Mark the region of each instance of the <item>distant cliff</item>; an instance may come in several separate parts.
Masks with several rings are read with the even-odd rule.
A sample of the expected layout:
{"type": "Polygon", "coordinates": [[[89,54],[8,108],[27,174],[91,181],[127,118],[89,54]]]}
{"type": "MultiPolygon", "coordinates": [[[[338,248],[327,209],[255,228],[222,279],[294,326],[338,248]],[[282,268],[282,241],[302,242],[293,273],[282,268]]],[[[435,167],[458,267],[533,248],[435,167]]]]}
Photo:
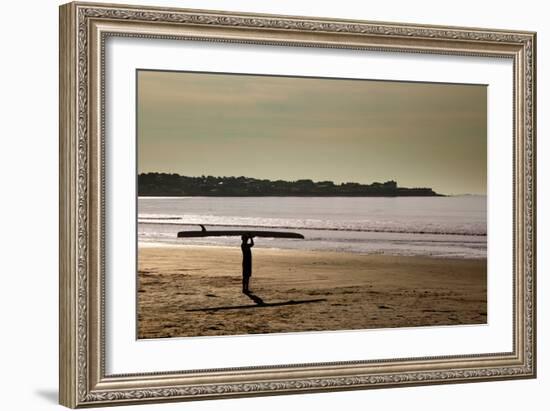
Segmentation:
{"type": "Polygon", "coordinates": [[[409,188],[399,187],[395,181],[388,181],[384,183],[361,184],[352,182],[337,184],[331,181],[324,181],[316,182],[307,179],[292,181],[258,179],[246,177],[217,177],[211,176],[189,177],[176,174],[156,173],[138,174],[138,196],[145,196],[327,196],[354,196],[361,197],[365,196],[380,197],[413,196],[441,196],[429,188],[409,188]]]}

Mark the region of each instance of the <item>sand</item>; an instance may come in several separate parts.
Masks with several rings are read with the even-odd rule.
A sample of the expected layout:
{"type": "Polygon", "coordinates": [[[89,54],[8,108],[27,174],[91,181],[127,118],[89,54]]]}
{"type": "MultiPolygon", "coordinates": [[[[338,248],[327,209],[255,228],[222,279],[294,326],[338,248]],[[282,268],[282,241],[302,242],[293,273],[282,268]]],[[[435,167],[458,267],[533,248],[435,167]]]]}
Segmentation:
{"type": "Polygon", "coordinates": [[[487,323],[486,260],[448,259],[269,249],[254,248],[253,253],[253,274],[250,287],[252,295],[242,295],[241,252],[239,247],[176,246],[172,247],[140,247],[138,261],[138,338],[152,338],[292,332],[467,324],[482,324],[487,323]]]}

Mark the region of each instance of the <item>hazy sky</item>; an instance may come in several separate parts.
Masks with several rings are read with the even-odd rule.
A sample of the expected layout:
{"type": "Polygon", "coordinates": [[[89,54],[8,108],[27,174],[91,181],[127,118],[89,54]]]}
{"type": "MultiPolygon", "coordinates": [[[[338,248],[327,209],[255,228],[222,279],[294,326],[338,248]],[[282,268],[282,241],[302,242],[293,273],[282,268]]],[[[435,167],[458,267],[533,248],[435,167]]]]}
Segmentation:
{"type": "Polygon", "coordinates": [[[291,180],[304,179],[367,183],[395,180],[403,187],[430,187],[443,194],[486,193],[486,139],[487,107],[486,86],[285,77],[144,71],[138,72],[138,172],[170,172],[185,175],[246,176],[258,178],[291,180]]]}

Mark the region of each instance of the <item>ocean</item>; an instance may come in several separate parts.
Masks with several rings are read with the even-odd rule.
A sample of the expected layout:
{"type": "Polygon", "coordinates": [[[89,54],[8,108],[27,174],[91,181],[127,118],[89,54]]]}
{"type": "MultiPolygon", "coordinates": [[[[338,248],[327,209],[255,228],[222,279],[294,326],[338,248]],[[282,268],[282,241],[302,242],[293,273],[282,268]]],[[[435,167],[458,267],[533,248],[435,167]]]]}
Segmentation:
{"type": "Polygon", "coordinates": [[[199,224],[204,224],[207,229],[218,230],[228,229],[277,230],[297,232],[305,236],[305,240],[256,238],[255,247],[412,256],[428,256],[444,258],[486,258],[487,248],[487,225],[486,196],[464,196],[434,197],[139,197],[138,202],[138,241],[142,246],[191,245],[240,246],[240,237],[177,238],[177,232],[184,230],[200,230],[199,224]]]}

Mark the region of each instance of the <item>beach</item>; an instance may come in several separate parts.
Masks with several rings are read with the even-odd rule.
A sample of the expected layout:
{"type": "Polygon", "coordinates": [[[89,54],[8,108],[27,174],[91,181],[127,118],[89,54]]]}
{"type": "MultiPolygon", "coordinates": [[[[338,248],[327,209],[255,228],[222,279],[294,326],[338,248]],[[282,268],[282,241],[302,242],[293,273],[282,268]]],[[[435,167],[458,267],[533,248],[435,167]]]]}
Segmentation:
{"type": "Polygon", "coordinates": [[[251,295],[242,294],[241,251],[239,247],[213,246],[209,245],[155,246],[140,243],[138,258],[138,339],[155,338],[251,334],[449,325],[483,324],[487,323],[487,261],[483,258],[435,258],[423,256],[384,255],[345,252],[266,248],[253,248],[253,272],[250,285],[251,295]]]}

